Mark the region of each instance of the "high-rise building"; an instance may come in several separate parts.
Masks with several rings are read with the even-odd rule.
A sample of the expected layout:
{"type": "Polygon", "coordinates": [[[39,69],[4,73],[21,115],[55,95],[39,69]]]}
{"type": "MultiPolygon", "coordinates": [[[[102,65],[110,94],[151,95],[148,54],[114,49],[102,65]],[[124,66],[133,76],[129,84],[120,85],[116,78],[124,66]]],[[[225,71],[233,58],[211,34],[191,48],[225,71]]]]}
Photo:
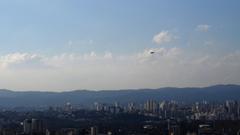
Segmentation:
{"type": "Polygon", "coordinates": [[[44,132],[43,122],[42,120],[34,119],[25,119],[23,123],[23,125],[24,133],[30,135],[35,134],[33,135],[38,134],[43,134],[44,132]]]}
{"type": "Polygon", "coordinates": [[[131,103],[128,103],[128,112],[134,112],[136,109],[135,104],[133,102],[129,102],[131,103]]]}
{"type": "Polygon", "coordinates": [[[96,126],[92,127],[91,128],[91,135],[98,135],[98,130],[96,126]]]}
{"type": "Polygon", "coordinates": [[[67,102],[65,105],[64,110],[69,113],[72,113],[73,108],[70,102],[67,102]]]}
{"type": "Polygon", "coordinates": [[[145,104],[144,107],[146,111],[152,113],[156,113],[158,109],[158,105],[157,105],[156,101],[152,100],[148,100],[145,104]]]}
{"type": "Polygon", "coordinates": [[[43,121],[41,120],[36,119],[32,119],[32,133],[43,133],[44,132],[43,125],[43,121]]]}
{"type": "Polygon", "coordinates": [[[30,119],[25,119],[23,123],[23,127],[24,133],[29,134],[31,134],[32,124],[32,120],[30,119]]]}

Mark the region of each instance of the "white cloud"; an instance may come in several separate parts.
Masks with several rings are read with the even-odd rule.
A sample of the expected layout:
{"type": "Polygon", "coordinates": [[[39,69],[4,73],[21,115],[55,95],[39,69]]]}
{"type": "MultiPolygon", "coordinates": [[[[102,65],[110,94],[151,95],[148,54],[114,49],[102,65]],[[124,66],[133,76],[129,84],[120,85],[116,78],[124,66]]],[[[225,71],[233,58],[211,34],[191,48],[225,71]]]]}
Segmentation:
{"type": "Polygon", "coordinates": [[[51,56],[45,56],[37,54],[19,53],[8,54],[0,57],[0,64],[2,68],[0,68],[0,86],[6,88],[12,89],[33,90],[62,90],[85,89],[113,89],[136,88],[154,88],[170,86],[184,87],[187,86],[206,86],[221,83],[233,83],[240,84],[240,52],[235,52],[222,56],[203,55],[199,56],[191,56],[186,52],[178,48],[149,48],[151,49],[146,49],[141,52],[128,55],[112,55],[112,52],[100,53],[92,52],[84,54],[78,54],[68,53],[51,56]]]}
{"type": "Polygon", "coordinates": [[[111,59],[113,57],[111,52],[105,52],[104,57],[105,58],[111,59]]]}
{"type": "Polygon", "coordinates": [[[174,39],[173,35],[172,35],[167,31],[161,31],[161,32],[154,36],[153,38],[153,42],[155,42],[155,43],[160,45],[166,43],[170,42],[174,39]]]}
{"type": "Polygon", "coordinates": [[[26,66],[24,65],[28,66],[39,63],[40,62],[42,62],[43,58],[42,56],[36,54],[22,53],[10,53],[12,54],[8,54],[4,56],[1,56],[0,59],[0,66],[1,68],[5,68],[13,66],[26,66]]]}
{"type": "Polygon", "coordinates": [[[197,31],[204,32],[208,32],[211,27],[210,25],[204,24],[200,24],[202,25],[198,25],[196,28],[197,31]]]}
{"type": "Polygon", "coordinates": [[[90,57],[97,57],[96,53],[92,51],[90,54],[90,57]]]}

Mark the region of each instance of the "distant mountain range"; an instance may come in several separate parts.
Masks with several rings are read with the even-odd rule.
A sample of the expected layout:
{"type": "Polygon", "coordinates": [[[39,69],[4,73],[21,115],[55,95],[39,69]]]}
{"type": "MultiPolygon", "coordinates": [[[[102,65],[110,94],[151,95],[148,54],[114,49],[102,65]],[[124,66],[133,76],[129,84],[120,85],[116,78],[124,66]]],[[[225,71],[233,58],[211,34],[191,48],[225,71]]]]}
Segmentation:
{"type": "Polygon", "coordinates": [[[26,92],[20,92],[2,89],[0,89],[0,107],[8,107],[25,106],[25,107],[36,106],[62,105],[67,102],[71,102],[72,104],[89,105],[95,102],[108,103],[118,102],[124,104],[128,102],[135,102],[140,103],[144,102],[149,99],[152,99],[160,101],[165,100],[172,100],[188,102],[192,102],[205,100],[210,101],[238,100],[240,100],[240,85],[217,85],[213,86],[200,88],[175,88],[171,87],[155,89],[147,89],[125,90],[106,90],[98,91],[82,90],[78,90],[67,92],[34,92],[30,91],[26,92]]]}

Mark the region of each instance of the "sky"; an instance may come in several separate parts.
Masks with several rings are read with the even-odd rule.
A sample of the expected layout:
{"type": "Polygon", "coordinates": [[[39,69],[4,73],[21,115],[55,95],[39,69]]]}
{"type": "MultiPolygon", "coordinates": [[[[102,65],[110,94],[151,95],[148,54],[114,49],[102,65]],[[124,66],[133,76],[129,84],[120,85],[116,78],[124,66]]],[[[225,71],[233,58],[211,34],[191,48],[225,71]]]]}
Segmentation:
{"type": "Polygon", "coordinates": [[[130,0],[100,0],[0,0],[0,88],[16,90],[47,91],[66,91],[80,89],[103,90],[128,89],[172,87],[202,87],[219,84],[240,84],[240,39],[239,35],[240,29],[240,0],[203,0],[199,1],[191,0],[130,0]]]}

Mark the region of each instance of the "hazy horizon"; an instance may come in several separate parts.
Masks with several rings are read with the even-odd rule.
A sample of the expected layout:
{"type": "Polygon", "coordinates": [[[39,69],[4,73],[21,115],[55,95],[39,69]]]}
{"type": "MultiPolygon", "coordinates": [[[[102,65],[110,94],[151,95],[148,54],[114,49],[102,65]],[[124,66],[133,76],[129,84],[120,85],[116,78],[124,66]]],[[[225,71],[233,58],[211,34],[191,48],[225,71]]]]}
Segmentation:
{"type": "Polygon", "coordinates": [[[178,1],[157,0],[129,1],[125,0],[119,1],[101,1],[93,0],[89,1],[75,0],[64,1],[54,0],[50,1],[44,0],[23,0],[25,1],[13,0],[11,1],[3,0],[0,3],[0,15],[1,19],[0,28],[0,88],[13,90],[36,91],[42,90],[47,91],[58,91],[83,89],[98,90],[151,88],[172,87],[203,87],[221,84],[235,84],[240,85],[240,40],[239,36],[240,28],[240,1],[236,0],[225,1],[219,0],[186,1],[188,0],[178,1]]]}
{"type": "Polygon", "coordinates": [[[61,92],[59,93],[63,92],[67,92],[82,91],[90,91],[94,92],[109,91],[120,91],[124,90],[122,91],[129,90],[137,90],[135,91],[142,90],[153,90],[169,88],[175,88],[179,89],[190,88],[205,88],[219,86],[240,86],[239,84],[216,84],[212,85],[205,86],[193,87],[187,87],[189,86],[183,87],[176,87],[168,86],[164,87],[150,88],[134,88],[118,89],[73,89],[57,90],[48,90],[40,89],[30,90],[18,89],[14,89],[0,88],[0,92],[1,90],[5,90],[15,92],[52,92],[56,93],[61,92]]]}

